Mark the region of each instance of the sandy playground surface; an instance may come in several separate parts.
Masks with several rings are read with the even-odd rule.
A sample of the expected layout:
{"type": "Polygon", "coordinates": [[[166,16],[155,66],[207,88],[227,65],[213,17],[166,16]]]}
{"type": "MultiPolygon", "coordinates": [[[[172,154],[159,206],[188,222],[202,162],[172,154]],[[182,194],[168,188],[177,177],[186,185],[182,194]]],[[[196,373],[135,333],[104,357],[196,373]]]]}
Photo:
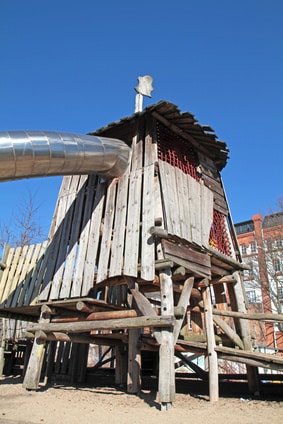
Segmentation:
{"type": "Polygon", "coordinates": [[[177,393],[175,402],[169,411],[161,411],[157,396],[156,391],[143,390],[139,396],[126,394],[122,389],[113,387],[87,386],[76,387],[56,384],[49,387],[43,387],[38,391],[27,391],[22,388],[22,383],[19,377],[0,379],[0,424],[55,423],[81,424],[88,423],[102,424],[106,423],[133,424],[150,424],[159,422],[163,424],[181,423],[218,424],[226,423],[233,424],[242,424],[251,423],[262,424],[268,423],[272,424],[283,423],[283,396],[266,399],[256,400],[245,397],[220,397],[219,403],[211,404],[205,395],[199,396],[181,393],[177,393]]]}

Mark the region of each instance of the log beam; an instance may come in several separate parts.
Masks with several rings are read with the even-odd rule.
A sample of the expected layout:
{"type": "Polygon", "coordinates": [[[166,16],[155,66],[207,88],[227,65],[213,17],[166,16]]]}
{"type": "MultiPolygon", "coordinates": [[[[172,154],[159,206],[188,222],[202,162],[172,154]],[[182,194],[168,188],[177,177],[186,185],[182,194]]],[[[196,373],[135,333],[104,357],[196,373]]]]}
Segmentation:
{"type": "MultiPolygon", "coordinates": [[[[133,282],[129,283],[129,288],[132,295],[135,301],[137,307],[140,312],[145,315],[150,316],[156,317],[157,313],[153,308],[149,300],[139,291],[138,286],[137,284],[133,282]]],[[[156,331],[153,333],[158,343],[161,343],[160,332],[156,331]]]]}
{"type": "Polygon", "coordinates": [[[127,309],[129,310],[113,311],[93,312],[87,315],[80,316],[64,317],[65,316],[52,318],[51,322],[54,323],[73,322],[94,321],[98,321],[114,319],[129,318],[137,317],[138,315],[136,311],[132,309],[127,309]]]}
{"type": "Polygon", "coordinates": [[[222,319],[216,316],[214,316],[213,319],[216,325],[218,325],[220,328],[227,336],[231,341],[241,349],[243,350],[245,348],[241,339],[233,329],[222,319]]]}
{"type": "Polygon", "coordinates": [[[188,306],[190,302],[190,298],[194,282],[194,277],[190,277],[185,281],[184,286],[179,299],[178,304],[177,306],[183,308],[183,312],[182,316],[178,319],[176,320],[176,324],[174,328],[174,344],[176,344],[176,342],[179,336],[179,334],[183,324],[187,310],[187,306],[188,306]]]}
{"type": "MultiPolygon", "coordinates": [[[[95,335],[91,336],[90,337],[88,333],[86,334],[67,334],[63,332],[50,332],[38,331],[37,335],[37,339],[41,342],[48,341],[56,341],[69,342],[83,344],[88,344],[92,343],[94,344],[96,343],[96,339],[95,335]]],[[[108,345],[110,340],[111,345],[118,345],[116,344],[124,345],[122,344],[124,343],[119,340],[115,340],[113,344],[113,341],[108,339],[104,345],[108,345]]],[[[31,332],[26,332],[25,335],[26,338],[35,338],[35,333],[31,332]]]]}
{"type": "Polygon", "coordinates": [[[255,313],[231,311],[213,309],[213,315],[216,315],[229,317],[238,318],[250,320],[255,320],[269,322],[283,322],[283,314],[277,314],[259,313],[255,313]]]}
{"type": "Polygon", "coordinates": [[[173,315],[169,315],[165,316],[155,316],[157,317],[146,316],[131,318],[112,319],[97,321],[85,321],[70,323],[51,323],[41,322],[37,324],[32,324],[27,327],[27,331],[30,332],[40,331],[41,330],[45,332],[60,332],[77,333],[86,332],[94,330],[105,330],[110,329],[114,330],[121,329],[140,328],[149,327],[159,327],[170,328],[175,324],[175,319],[173,315]]]}

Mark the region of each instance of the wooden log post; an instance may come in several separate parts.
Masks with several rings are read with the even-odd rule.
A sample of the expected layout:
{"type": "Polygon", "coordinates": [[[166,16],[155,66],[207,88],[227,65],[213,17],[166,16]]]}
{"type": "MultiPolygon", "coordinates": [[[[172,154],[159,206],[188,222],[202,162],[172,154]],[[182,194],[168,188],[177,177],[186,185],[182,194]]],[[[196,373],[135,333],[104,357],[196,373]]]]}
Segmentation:
{"type": "MultiPolygon", "coordinates": [[[[39,386],[40,379],[43,362],[45,351],[46,341],[39,338],[41,332],[36,332],[34,341],[29,361],[26,371],[23,383],[23,387],[28,390],[38,390],[39,386]]],[[[51,318],[51,311],[44,304],[41,309],[41,313],[39,321],[40,324],[49,323],[51,318]]]]}
{"type": "Polygon", "coordinates": [[[141,388],[141,354],[140,350],[138,346],[139,342],[139,338],[141,333],[141,329],[129,329],[128,353],[128,362],[127,385],[127,389],[128,393],[139,393],[141,388]]]}
{"type": "MultiPolygon", "coordinates": [[[[2,337],[0,351],[0,378],[3,374],[4,367],[5,363],[5,350],[6,332],[5,328],[6,326],[6,322],[4,318],[1,318],[0,317],[0,321],[2,319],[2,337]]],[[[6,268],[6,264],[5,263],[7,259],[9,251],[11,247],[11,246],[6,243],[4,247],[3,252],[2,259],[3,263],[0,263],[0,284],[3,273],[4,269],[6,268]]],[[[1,292],[0,294],[0,299],[1,297],[1,292]]]]}
{"type": "MultiPolygon", "coordinates": [[[[166,410],[170,409],[175,399],[175,376],[174,353],[174,339],[173,326],[172,328],[161,329],[161,341],[159,351],[159,399],[161,403],[161,410],[166,410]]],[[[171,269],[167,268],[160,272],[160,283],[161,305],[161,315],[164,316],[168,315],[173,317],[174,313],[173,288],[173,284],[171,276],[171,269]]]]}
{"type": "Polygon", "coordinates": [[[71,383],[74,384],[78,382],[77,377],[78,368],[79,356],[79,344],[75,343],[72,343],[70,347],[70,352],[68,352],[65,357],[65,353],[64,351],[63,364],[66,368],[65,368],[67,372],[68,369],[68,375],[69,375],[71,379],[71,383]]]}
{"type": "MultiPolygon", "coordinates": [[[[128,359],[127,382],[127,393],[139,393],[141,388],[141,354],[139,346],[139,340],[141,333],[141,328],[137,328],[133,329],[129,329],[128,336],[128,359]]],[[[147,301],[139,291],[138,284],[132,279],[128,279],[128,286],[133,296],[132,301],[132,307],[134,307],[142,313],[149,309],[151,313],[153,311],[150,305],[147,305],[147,301]]]]}
{"type": "MultiPolygon", "coordinates": [[[[230,300],[233,309],[239,312],[247,314],[247,310],[243,291],[241,278],[238,272],[234,272],[233,276],[236,282],[228,285],[230,300]]],[[[239,331],[242,339],[245,350],[251,351],[252,349],[249,326],[247,320],[243,319],[235,319],[235,323],[236,327],[239,331]]],[[[260,380],[258,374],[258,368],[247,365],[246,364],[248,383],[250,392],[258,395],[260,391],[260,380]]]]}
{"type": "Polygon", "coordinates": [[[215,350],[215,339],[213,321],[211,300],[209,286],[208,284],[207,287],[203,288],[202,292],[204,307],[204,319],[206,332],[207,344],[207,351],[209,371],[209,392],[210,402],[214,402],[218,401],[219,397],[218,376],[218,365],[217,354],[215,350]]]}
{"type": "Polygon", "coordinates": [[[46,385],[52,374],[54,365],[55,358],[57,347],[57,342],[55,341],[51,341],[49,344],[48,348],[47,363],[44,380],[44,385],[46,385]]]}
{"type": "Polygon", "coordinates": [[[115,349],[116,362],[115,369],[115,384],[119,385],[120,386],[125,386],[127,383],[127,354],[125,350],[124,346],[116,346],[115,349]]]}
{"type": "Polygon", "coordinates": [[[2,332],[0,352],[0,377],[4,376],[3,375],[5,360],[5,351],[6,333],[6,320],[3,318],[0,318],[1,319],[2,319],[2,332]]]}

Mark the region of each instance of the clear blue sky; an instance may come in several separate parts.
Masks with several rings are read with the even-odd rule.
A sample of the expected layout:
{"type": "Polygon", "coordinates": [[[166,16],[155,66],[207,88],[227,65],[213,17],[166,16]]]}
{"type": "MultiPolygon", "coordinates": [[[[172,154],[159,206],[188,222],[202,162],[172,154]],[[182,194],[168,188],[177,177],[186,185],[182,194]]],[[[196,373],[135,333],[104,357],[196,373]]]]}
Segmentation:
{"type": "MultiPolygon", "coordinates": [[[[133,113],[138,76],[149,74],[154,78],[153,98],[144,100],[145,106],[164,99],[177,104],[181,110],[193,113],[201,124],[209,124],[220,138],[226,142],[230,150],[230,159],[222,174],[234,222],[247,220],[257,213],[265,214],[276,208],[277,197],[283,196],[282,177],[283,143],[282,137],[283,97],[283,0],[174,0],[145,0],[138,2],[127,0],[24,0],[1,0],[0,5],[0,130],[32,129],[53,130],[87,133],[133,113]]],[[[12,225],[13,217],[28,192],[36,193],[36,200],[40,206],[40,221],[47,233],[62,178],[46,178],[4,183],[0,183],[0,224],[12,225]]]]}

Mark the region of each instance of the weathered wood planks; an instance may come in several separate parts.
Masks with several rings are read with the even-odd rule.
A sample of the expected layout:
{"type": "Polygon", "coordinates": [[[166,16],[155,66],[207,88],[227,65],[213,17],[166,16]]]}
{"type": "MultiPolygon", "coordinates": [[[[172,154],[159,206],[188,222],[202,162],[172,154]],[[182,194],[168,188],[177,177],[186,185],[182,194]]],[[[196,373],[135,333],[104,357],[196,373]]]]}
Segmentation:
{"type": "Polygon", "coordinates": [[[136,137],[134,137],[132,148],[133,152],[129,187],[129,195],[127,217],[124,263],[124,274],[131,276],[137,276],[137,271],[139,251],[140,233],[140,221],[141,199],[142,175],[142,164],[143,142],[136,137]]]}
{"type": "Polygon", "coordinates": [[[85,260],[85,265],[84,270],[82,276],[82,269],[78,269],[77,278],[82,279],[82,288],[81,295],[86,296],[94,284],[94,277],[97,270],[97,263],[99,248],[99,244],[101,233],[101,223],[104,205],[105,201],[106,189],[106,182],[99,179],[96,185],[96,190],[92,190],[95,194],[92,206],[91,214],[89,220],[89,234],[87,243],[87,247],[85,252],[85,256],[82,256],[81,262],[85,260]]]}
{"type": "Polygon", "coordinates": [[[142,213],[142,223],[141,246],[141,277],[145,280],[153,280],[155,272],[154,266],[155,254],[155,249],[153,237],[149,232],[149,230],[154,224],[155,216],[155,206],[154,208],[155,201],[154,192],[155,188],[154,183],[154,174],[155,162],[157,154],[155,150],[155,146],[152,144],[152,140],[150,136],[147,136],[145,140],[144,174],[143,177],[143,190],[142,213]]]}
{"type": "MultiPolygon", "coordinates": [[[[2,297],[6,299],[12,292],[17,291],[17,296],[9,299],[7,305],[14,307],[31,303],[85,296],[98,283],[108,278],[125,274],[136,277],[141,270],[142,278],[150,280],[154,279],[154,255],[155,247],[149,229],[154,223],[154,161],[156,157],[156,147],[152,145],[152,140],[148,136],[145,151],[143,151],[143,140],[135,138],[133,145],[133,159],[129,168],[121,178],[107,182],[96,176],[76,176],[64,178],[61,187],[50,231],[50,240],[35,277],[32,271],[35,262],[30,262],[33,247],[26,246],[22,249],[11,250],[6,262],[8,267],[1,279],[2,297]],[[19,279],[24,280],[29,273],[29,287],[23,288],[18,283],[19,279]],[[143,171],[143,154],[146,167],[143,171]]],[[[36,255],[43,249],[37,245],[36,255]]]]}
{"type": "Polygon", "coordinates": [[[163,202],[166,218],[166,226],[169,234],[175,235],[199,246],[208,246],[210,229],[213,221],[213,193],[204,185],[199,183],[195,179],[169,164],[163,161],[159,160],[159,165],[160,179],[162,188],[163,202]]]}
{"type": "Polygon", "coordinates": [[[8,254],[6,262],[6,267],[3,272],[0,284],[0,298],[1,308],[8,308],[20,306],[28,306],[32,297],[31,288],[36,279],[43,259],[47,244],[46,242],[33,245],[15,248],[10,248],[8,254]]]}
{"type": "Polygon", "coordinates": [[[164,251],[164,255],[166,259],[170,259],[186,269],[192,271],[195,275],[211,278],[211,274],[210,270],[211,262],[210,256],[204,253],[198,252],[187,246],[178,245],[177,243],[173,243],[167,240],[162,240],[162,246],[164,251]]]}
{"type": "Polygon", "coordinates": [[[117,181],[115,178],[109,185],[107,192],[105,209],[103,225],[102,237],[101,241],[99,259],[98,264],[97,277],[97,282],[102,281],[108,277],[108,269],[109,261],[112,239],[112,233],[114,218],[117,181]]]}
{"type": "Polygon", "coordinates": [[[130,169],[128,168],[124,175],[120,178],[118,182],[117,195],[115,217],[113,232],[113,237],[109,270],[109,277],[117,276],[122,274],[123,267],[124,263],[124,249],[126,226],[127,211],[128,197],[128,189],[129,177],[130,169]]]}

